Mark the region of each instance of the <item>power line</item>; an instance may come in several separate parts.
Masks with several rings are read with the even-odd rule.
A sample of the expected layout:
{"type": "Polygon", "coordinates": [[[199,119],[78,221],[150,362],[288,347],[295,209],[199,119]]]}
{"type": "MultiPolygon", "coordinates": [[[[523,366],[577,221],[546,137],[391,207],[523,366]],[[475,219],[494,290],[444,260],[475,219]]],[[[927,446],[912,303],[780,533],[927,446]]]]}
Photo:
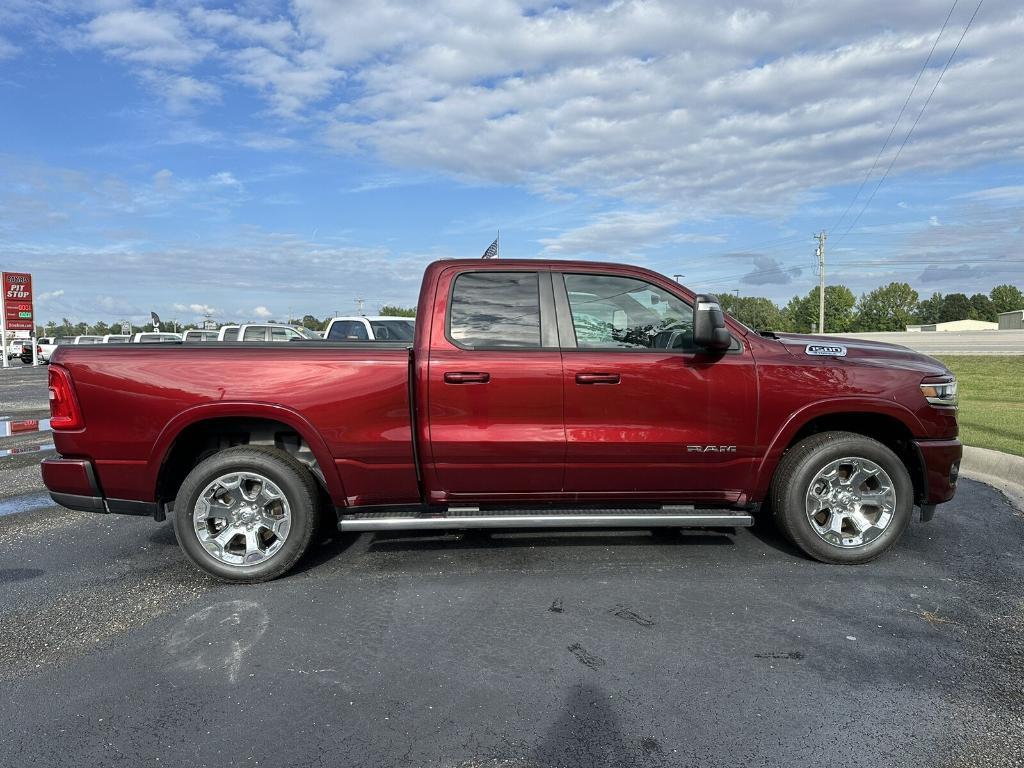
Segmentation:
{"type": "Polygon", "coordinates": [[[930,61],[940,39],[959,1],[954,1],[942,25],[906,99],[903,104],[891,129],[869,170],[862,180],[855,194],[842,214],[833,226],[832,230],[837,230],[839,226],[856,201],[877,165],[896,129],[930,61]]]}
{"type": "MultiPolygon", "coordinates": [[[[900,146],[882,176],[876,184],[869,197],[854,219],[847,231],[850,232],[870,204],[881,185],[884,181],[912,135],[932,98],[936,90],[982,6],[984,0],[980,0],[975,10],[964,29],[956,45],[948,58],[915,120],[900,146]]],[[[846,236],[846,231],[838,238],[837,243],[846,236]]]]}

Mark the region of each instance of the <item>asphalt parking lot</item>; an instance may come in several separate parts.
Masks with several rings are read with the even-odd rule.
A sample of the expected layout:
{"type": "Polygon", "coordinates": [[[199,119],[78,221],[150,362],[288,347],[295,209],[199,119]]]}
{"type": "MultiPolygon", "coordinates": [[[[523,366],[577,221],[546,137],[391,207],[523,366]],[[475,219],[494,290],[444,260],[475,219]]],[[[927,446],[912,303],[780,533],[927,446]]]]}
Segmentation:
{"type": "MultiPolygon", "coordinates": [[[[826,566],[806,560],[765,526],[732,535],[666,532],[422,535],[372,534],[324,540],[289,578],[246,588],[215,583],[184,562],[169,525],[144,519],[75,513],[53,506],[42,492],[36,451],[0,458],[0,766],[427,766],[495,768],[554,766],[1024,766],[1024,516],[992,488],[965,480],[957,497],[928,524],[914,523],[896,550],[867,567],[826,566]]],[[[45,407],[44,373],[7,372],[26,379],[0,378],[0,414],[29,419],[45,407]]]]}

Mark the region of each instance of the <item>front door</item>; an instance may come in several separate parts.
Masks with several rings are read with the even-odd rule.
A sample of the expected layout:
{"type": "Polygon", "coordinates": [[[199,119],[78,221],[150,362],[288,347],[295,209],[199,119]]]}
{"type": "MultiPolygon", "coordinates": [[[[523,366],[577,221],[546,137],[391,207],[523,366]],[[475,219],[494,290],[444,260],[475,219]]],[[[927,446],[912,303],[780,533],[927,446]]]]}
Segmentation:
{"type": "Polygon", "coordinates": [[[566,274],[554,277],[556,300],[564,316],[559,319],[564,336],[575,335],[575,346],[562,339],[567,447],[565,489],[584,498],[603,495],[623,498],[734,501],[746,484],[755,454],[756,386],[754,364],[750,352],[738,339],[729,353],[708,355],[693,346],[693,307],[666,287],[637,276],[590,274],[566,274]]]}
{"type": "Polygon", "coordinates": [[[448,297],[446,309],[438,305],[439,325],[433,328],[428,377],[428,418],[434,477],[430,494],[434,501],[468,498],[479,500],[517,500],[561,491],[565,456],[565,438],[562,408],[562,367],[556,333],[549,272],[499,270],[485,268],[452,270],[439,280],[438,295],[448,297]]]}

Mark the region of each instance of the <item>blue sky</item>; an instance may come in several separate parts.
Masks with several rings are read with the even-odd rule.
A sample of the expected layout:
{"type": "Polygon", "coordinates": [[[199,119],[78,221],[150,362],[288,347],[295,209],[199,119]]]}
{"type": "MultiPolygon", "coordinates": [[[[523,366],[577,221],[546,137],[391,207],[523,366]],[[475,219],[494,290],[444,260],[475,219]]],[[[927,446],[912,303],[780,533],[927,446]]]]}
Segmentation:
{"type": "Polygon", "coordinates": [[[907,280],[920,292],[984,291],[1001,282],[1024,283],[1024,92],[1020,87],[1024,14],[1017,3],[986,0],[913,133],[874,198],[868,198],[902,142],[978,3],[957,3],[936,43],[951,2],[821,3],[613,2],[545,3],[504,0],[349,3],[312,0],[224,4],[7,1],[0,10],[0,266],[34,272],[40,319],[143,319],[151,311],[188,322],[209,311],[219,321],[353,312],[357,296],[372,310],[384,303],[414,304],[422,266],[438,257],[480,255],[500,227],[503,256],[605,259],[646,264],[702,290],[767,296],[782,302],[817,285],[811,232],[828,229],[829,279],[861,292],[891,280],[907,280]],[[934,43],[936,48],[884,153],[878,155],[934,43]]]}

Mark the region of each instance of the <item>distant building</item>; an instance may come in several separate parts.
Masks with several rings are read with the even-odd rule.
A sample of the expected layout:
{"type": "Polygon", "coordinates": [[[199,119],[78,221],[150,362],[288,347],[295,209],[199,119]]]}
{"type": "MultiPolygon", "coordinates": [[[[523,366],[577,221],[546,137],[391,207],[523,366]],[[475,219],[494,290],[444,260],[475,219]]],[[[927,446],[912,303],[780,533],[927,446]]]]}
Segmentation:
{"type": "Polygon", "coordinates": [[[1000,323],[969,319],[952,321],[928,324],[914,325],[909,325],[905,327],[908,332],[947,332],[970,331],[996,330],[1001,327],[1000,323]]]}
{"type": "Polygon", "coordinates": [[[1019,330],[1024,329],[1024,309],[1020,309],[1007,312],[999,313],[998,318],[998,326],[999,330],[1019,330]]]}

